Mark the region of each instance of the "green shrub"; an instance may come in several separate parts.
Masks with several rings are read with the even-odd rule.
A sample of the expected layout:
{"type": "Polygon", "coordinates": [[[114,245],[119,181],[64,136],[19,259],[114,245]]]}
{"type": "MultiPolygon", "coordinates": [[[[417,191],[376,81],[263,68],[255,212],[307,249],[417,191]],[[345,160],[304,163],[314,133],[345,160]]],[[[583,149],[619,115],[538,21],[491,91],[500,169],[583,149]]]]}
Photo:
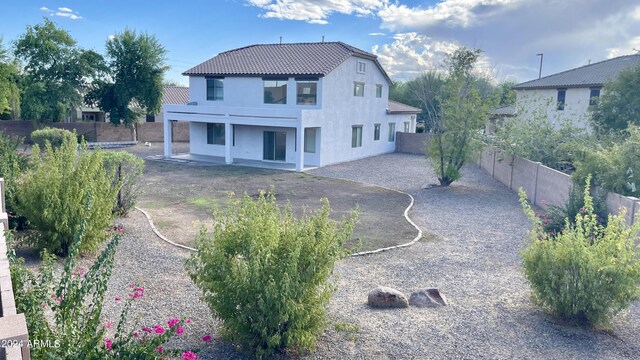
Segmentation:
{"type": "Polygon", "coordinates": [[[58,148],[63,144],[65,140],[69,140],[72,138],[76,139],[76,134],[68,130],[56,128],[46,128],[42,129],[36,130],[31,133],[31,141],[36,144],[41,148],[39,149],[44,149],[47,142],[49,142],[53,148],[58,148]]]}
{"type": "Polygon", "coordinates": [[[25,314],[31,342],[37,341],[49,346],[31,346],[31,357],[36,359],[164,359],[167,352],[159,352],[160,347],[172,337],[182,334],[185,322],[176,318],[169,319],[167,326],[157,325],[152,328],[135,329],[136,323],[130,320],[129,312],[135,300],[144,295],[144,289],[132,284],[128,290],[129,296],[123,295],[112,300],[121,305],[121,313],[116,325],[109,319],[105,319],[102,314],[107,286],[114,264],[115,252],[122,235],[116,231],[111,240],[88,270],[76,266],[78,255],[78,248],[81,243],[86,226],[86,222],[79,227],[69,251],[69,255],[64,261],[64,267],[61,274],[56,271],[56,257],[45,251],[42,255],[43,261],[36,274],[24,266],[24,259],[15,257],[13,250],[9,252],[12,279],[17,311],[25,314]],[[162,326],[162,334],[157,330],[157,326],[162,326]]]}
{"type": "Polygon", "coordinates": [[[95,250],[107,237],[106,229],[113,219],[113,210],[118,189],[112,187],[113,173],[108,174],[103,167],[103,151],[88,151],[85,144],[78,150],[77,140],[73,137],[64,140],[60,148],[54,149],[48,144],[41,156],[38,145],[34,146],[31,170],[23,174],[16,192],[17,201],[15,210],[20,215],[24,216],[39,234],[30,240],[40,249],[46,249],[50,252],[65,256],[82,220],[86,218],[87,228],[80,249],[84,251],[95,250]],[[93,206],[87,209],[84,205],[90,196],[93,200],[93,206]]]}
{"type": "Polygon", "coordinates": [[[10,228],[20,227],[24,222],[14,216],[13,205],[15,201],[15,194],[16,184],[21,172],[26,170],[28,165],[27,157],[21,154],[18,149],[22,142],[21,138],[10,136],[0,132],[0,178],[5,179],[5,189],[6,209],[9,216],[10,224],[10,228]]]}
{"type": "Polygon", "coordinates": [[[628,196],[640,196],[640,128],[633,126],[629,126],[627,130],[628,136],[624,139],[605,146],[593,146],[585,147],[576,162],[576,170],[573,175],[574,181],[583,182],[586,177],[593,173],[593,182],[605,190],[628,196]]]}
{"type": "Polygon", "coordinates": [[[126,216],[131,209],[135,206],[138,196],[142,190],[141,177],[144,167],[144,160],[132,154],[125,151],[104,152],[104,161],[106,172],[115,174],[112,184],[112,189],[119,189],[116,199],[116,206],[113,211],[120,216],[126,216]]]}
{"type": "MultiPolygon", "coordinates": [[[[583,187],[578,184],[574,183],[570,191],[567,203],[562,207],[553,205],[549,205],[542,214],[537,214],[542,224],[544,230],[552,235],[556,234],[563,230],[567,221],[575,224],[576,215],[585,212],[585,203],[583,187]]],[[[598,224],[606,225],[608,217],[608,210],[606,204],[606,200],[603,192],[594,194],[592,199],[594,210],[598,224]]]]}
{"type": "Polygon", "coordinates": [[[326,305],[334,289],[333,283],[327,281],[332,272],[336,261],[345,254],[344,243],[350,237],[358,212],[353,211],[351,217],[339,224],[329,218],[330,208],[326,198],[321,209],[313,214],[305,211],[300,219],[294,219],[290,205],[283,210],[277,205],[274,194],[262,194],[255,200],[247,195],[232,203],[224,214],[214,213],[215,224],[210,234],[203,229],[197,239],[198,252],[192,255],[186,264],[192,280],[203,292],[203,297],[214,314],[222,320],[223,335],[253,352],[259,358],[267,357],[285,348],[306,352],[314,347],[316,338],[326,325],[326,305]]]}
{"type": "MultiPolygon", "coordinates": [[[[591,197],[588,190],[584,192],[585,211],[576,215],[574,225],[567,221],[565,229],[556,235],[550,235],[543,231],[541,222],[535,215],[526,199],[526,195],[521,188],[520,199],[524,210],[534,226],[527,245],[522,254],[524,272],[533,289],[533,298],[536,303],[550,310],[554,315],[582,323],[604,326],[608,326],[613,316],[628,306],[630,302],[639,298],[640,267],[639,252],[635,242],[640,230],[640,222],[628,228],[623,214],[609,217],[606,227],[598,225],[591,197]]],[[[591,185],[589,176],[586,181],[586,189],[591,185]]]]}

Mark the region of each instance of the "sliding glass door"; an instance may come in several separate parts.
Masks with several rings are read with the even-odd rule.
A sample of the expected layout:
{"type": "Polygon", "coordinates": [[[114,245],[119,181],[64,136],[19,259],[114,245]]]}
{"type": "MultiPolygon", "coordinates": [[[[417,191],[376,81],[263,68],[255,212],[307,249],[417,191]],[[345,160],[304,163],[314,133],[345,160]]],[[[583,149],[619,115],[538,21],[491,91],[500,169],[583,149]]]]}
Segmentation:
{"type": "Polygon", "coordinates": [[[263,160],[282,161],[286,161],[286,132],[274,131],[264,131],[263,138],[263,160]]]}

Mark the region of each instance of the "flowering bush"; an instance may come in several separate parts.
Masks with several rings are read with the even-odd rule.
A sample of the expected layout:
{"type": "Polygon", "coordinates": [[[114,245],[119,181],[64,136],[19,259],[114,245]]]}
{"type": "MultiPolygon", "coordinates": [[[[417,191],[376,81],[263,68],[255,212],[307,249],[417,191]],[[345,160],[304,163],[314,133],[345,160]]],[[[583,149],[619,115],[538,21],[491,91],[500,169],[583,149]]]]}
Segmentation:
{"type": "Polygon", "coordinates": [[[62,274],[58,277],[55,270],[56,258],[45,250],[42,256],[43,260],[38,272],[34,273],[24,266],[24,259],[15,257],[15,253],[10,252],[11,271],[17,310],[25,315],[31,340],[49,344],[47,347],[32,347],[31,351],[33,359],[142,359],[160,359],[173,352],[165,351],[163,346],[171,337],[181,335],[189,321],[176,318],[169,319],[166,324],[155,324],[150,328],[146,327],[133,331],[129,330],[136,325],[128,322],[130,309],[135,301],[144,295],[144,288],[130,284],[130,289],[127,298],[117,297],[113,300],[119,303],[123,303],[120,317],[115,327],[113,321],[101,322],[102,313],[108,281],[113,268],[115,252],[124,230],[113,231],[111,240],[97,258],[91,267],[85,270],[76,266],[79,249],[86,227],[86,221],[83,221],[69,250],[69,256],[65,259],[62,274]]]}
{"type": "MultiPolygon", "coordinates": [[[[345,254],[344,243],[350,236],[357,217],[357,211],[340,224],[329,218],[330,208],[326,198],[321,210],[314,214],[305,213],[301,219],[295,219],[290,205],[283,212],[277,204],[273,193],[266,195],[262,192],[256,200],[246,195],[241,199],[231,203],[226,213],[213,215],[217,220],[210,235],[204,228],[197,239],[198,252],[194,253],[187,263],[187,268],[194,283],[203,290],[203,297],[214,314],[222,320],[223,335],[252,351],[259,357],[268,357],[275,352],[285,348],[303,351],[311,349],[326,323],[326,305],[333,291],[333,285],[327,281],[333,270],[335,261],[345,254]]],[[[202,341],[210,341],[211,337],[204,337],[202,341]]]]}
{"type": "Polygon", "coordinates": [[[520,189],[520,199],[525,213],[534,224],[526,247],[522,254],[524,272],[532,288],[534,301],[548,309],[555,315],[584,323],[607,326],[614,315],[628,306],[630,302],[639,298],[640,267],[639,250],[635,243],[640,227],[640,222],[628,228],[623,214],[610,216],[606,227],[598,224],[591,197],[589,193],[590,177],[587,177],[584,195],[584,211],[577,214],[573,224],[567,220],[564,229],[553,235],[544,231],[541,221],[534,213],[527,201],[525,192],[520,189]]]}

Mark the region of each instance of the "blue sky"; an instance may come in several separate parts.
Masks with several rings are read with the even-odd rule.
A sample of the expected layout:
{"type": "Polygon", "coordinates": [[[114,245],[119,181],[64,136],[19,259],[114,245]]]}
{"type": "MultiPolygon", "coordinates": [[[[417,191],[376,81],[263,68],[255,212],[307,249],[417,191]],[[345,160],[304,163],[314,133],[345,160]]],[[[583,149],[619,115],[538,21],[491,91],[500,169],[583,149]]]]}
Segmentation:
{"type": "Polygon", "coordinates": [[[394,79],[407,80],[426,70],[440,68],[443,56],[459,45],[482,48],[485,52],[481,66],[499,80],[509,79],[523,81],[537,77],[539,59],[535,53],[545,52],[543,74],[549,74],[615,56],[628,54],[640,48],[640,4],[635,0],[602,1],[598,0],[297,0],[192,0],[175,1],[97,0],[91,1],[11,0],[3,5],[3,19],[0,28],[5,44],[16,39],[28,26],[41,22],[43,17],[50,18],[72,35],[82,47],[93,49],[101,53],[109,36],[128,28],[152,34],[168,49],[169,80],[187,84],[181,72],[223,51],[256,43],[276,43],[281,35],[284,42],[303,42],[320,41],[323,34],[326,41],[342,41],[376,54],[385,68],[394,79]]]}

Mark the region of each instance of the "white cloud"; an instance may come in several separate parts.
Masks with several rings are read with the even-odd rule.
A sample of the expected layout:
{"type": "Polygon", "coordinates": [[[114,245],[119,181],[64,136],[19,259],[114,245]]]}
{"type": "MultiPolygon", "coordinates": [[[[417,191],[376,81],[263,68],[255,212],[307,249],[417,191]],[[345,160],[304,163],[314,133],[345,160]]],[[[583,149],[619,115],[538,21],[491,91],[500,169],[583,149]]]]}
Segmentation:
{"type": "Polygon", "coordinates": [[[444,70],[443,62],[447,53],[454,51],[459,46],[452,42],[435,41],[425,35],[415,33],[416,32],[404,33],[394,35],[394,40],[391,44],[375,45],[372,49],[372,53],[378,56],[378,60],[391,77],[403,80],[407,80],[419,75],[427,71],[434,70],[439,71],[444,70]]]}
{"type": "Polygon", "coordinates": [[[285,20],[295,20],[304,21],[314,24],[328,24],[327,18],[333,13],[352,14],[359,16],[364,16],[375,15],[376,12],[388,4],[388,0],[247,0],[247,4],[266,10],[260,16],[266,18],[273,18],[285,20]]]}
{"type": "Polygon", "coordinates": [[[66,12],[57,12],[53,15],[61,17],[66,17],[71,19],[74,20],[82,19],[82,17],[78,15],[72,13],[66,12]]]}
{"type": "Polygon", "coordinates": [[[607,49],[609,58],[640,52],[640,36],[636,36],[628,41],[628,43],[619,47],[615,47],[607,49]]]}
{"type": "Polygon", "coordinates": [[[53,10],[46,7],[41,7],[39,10],[48,14],[53,17],[54,16],[69,18],[69,19],[74,20],[82,19],[82,15],[81,17],[78,12],[71,9],[72,8],[64,7],[59,7],[56,12],[56,10],[53,10]]]}
{"type": "Polygon", "coordinates": [[[112,34],[108,36],[108,41],[111,41],[115,39],[115,35],[112,34]]]}
{"type": "Polygon", "coordinates": [[[373,32],[371,33],[367,34],[370,36],[386,36],[386,34],[381,32],[373,32]]]}

